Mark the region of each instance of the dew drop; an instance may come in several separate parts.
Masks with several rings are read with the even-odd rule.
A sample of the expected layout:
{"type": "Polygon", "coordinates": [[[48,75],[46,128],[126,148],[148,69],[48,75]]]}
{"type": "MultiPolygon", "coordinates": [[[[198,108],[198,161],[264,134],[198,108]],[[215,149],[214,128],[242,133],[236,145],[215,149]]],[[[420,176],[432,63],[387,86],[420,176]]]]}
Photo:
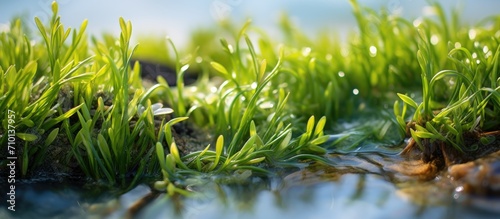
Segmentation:
{"type": "Polygon", "coordinates": [[[489,49],[487,46],[484,46],[483,49],[483,53],[488,53],[489,49]]]}
{"type": "Polygon", "coordinates": [[[352,89],[354,90],[352,91],[354,95],[358,95],[359,94],[359,90],[355,88],[356,89],[352,89]]]}
{"type": "Polygon", "coordinates": [[[341,54],[343,57],[347,57],[349,54],[349,50],[345,48],[342,48],[341,50],[341,54]]]}
{"type": "Polygon", "coordinates": [[[311,48],[310,47],[306,47],[302,49],[302,55],[305,56],[309,56],[309,55],[311,52],[311,48]]]}
{"type": "Polygon", "coordinates": [[[260,106],[261,109],[270,109],[274,107],[274,106],[273,102],[269,101],[265,101],[267,102],[263,102],[260,106]]]}
{"type": "Polygon", "coordinates": [[[332,59],[332,55],[331,54],[327,54],[325,57],[326,60],[331,61],[332,59]]]}
{"type": "Polygon", "coordinates": [[[488,53],[486,53],[485,57],[486,59],[490,57],[491,55],[492,57],[492,51],[488,51],[488,53]]]}
{"type": "Polygon", "coordinates": [[[375,57],[377,54],[377,48],[374,46],[370,46],[369,51],[370,49],[370,55],[371,57],[375,57]]]}
{"type": "Polygon", "coordinates": [[[432,35],[430,40],[431,44],[436,45],[439,41],[439,37],[436,35],[432,35]]]}
{"type": "Polygon", "coordinates": [[[419,27],[420,26],[422,22],[422,18],[417,18],[419,19],[415,19],[413,22],[413,26],[415,27],[419,27]]]}
{"type": "Polygon", "coordinates": [[[256,89],[257,87],[257,83],[255,82],[254,81],[251,85],[252,90],[253,89],[256,89]]]}
{"type": "Polygon", "coordinates": [[[475,30],[474,29],[470,29],[468,34],[470,39],[473,40],[475,39],[477,34],[475,30]]]}
{"type": "Polygon", "coordinates": [[[215,93],[217,92],[217,88],[214,86],[213,85],[210,89],[210,92],[215,93]]]}

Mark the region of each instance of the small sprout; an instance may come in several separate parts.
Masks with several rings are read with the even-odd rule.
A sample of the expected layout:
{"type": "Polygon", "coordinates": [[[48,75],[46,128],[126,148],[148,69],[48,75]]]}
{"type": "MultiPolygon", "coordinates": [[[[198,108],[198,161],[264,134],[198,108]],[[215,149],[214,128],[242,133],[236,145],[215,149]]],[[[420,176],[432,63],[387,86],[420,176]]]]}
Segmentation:
{"type": "Polygon", "coordinates": [[[174,162],[176,162],[174,156],[172,154],[168,154],[167,156],[166,154],[165,160],[166,166],[166,170],[172,172],[170,173],[174,173],[176,167],[176,163],[174,162]]]}
{"type": "Polygon", "coordinates": [[[406,95],[405,94],[397,93],[397,94],[403,102],[416,109],[417,107],[418,109],[418,105],[417,104],[413,99],[406,95]]]}
{"type": "Polygon", "coordinates": [[[482,145],[488,145],[492,143],[496,140],[496,137],[494,136],[489,135],[491,136],[484,136],[480,138],[480,141],[482,145]]]}
{"type": "Polygon", "coordinates": [[[210,169],[211,170],[215,169],[215,166],[216,168],[218,164],[223,151],[224,141],[224,137],[221,135],[220,135],[217,140],[216,144],[216,148],[215,159],[210,169]]]}
{"type": "Polygon", "coordinates": [[[248,164],[257,164],[265,160],[265,157],[257,157],[259,158],[250,159],[252,160],[248,161],[248,164]]]}
{"type": "Polygon", "coordinates": [[[225,67],[222,65],[216,62],[212,62],[210,63],[213,68],[224,75],[229,75],[229,74],[225,67]]]}
{"type": "Polygon", "coordinates": [[[170,182],[167,186],[167,193],[169,196],[173,196],[175,193],[175,186],[171,183],[170,182]]]}
{"type": "Polygon", "coordinates": [[[49,146],[54,141],[58,134],[59,130],[59,128],[55,128],[57,129],[52,130],[50,134],[49,134],[45,140],[44,145],[45,146],[49,146]]]}
{"type": "Polygon", "coordinates": [[[236,170],[235,172],[234,170],[235,179],[238,181],[243,182],[241,181],[246,181],[250,176],[251,178],[252,172],[251,170],[236,170]]]}
{"type": "Polygon", "coordinates": [[[306,133],[309,135],[311,135],[313,131],[315,123],[315,117],[313,116],[311,116],[308,121],[307,124],[306,129],[306,133]]]}
{"type": "Polygon", "coordinates": [[[189,169],[182,161],[179,151],[175,142],[175,141],[171,143],[170,150],[170,154],[168,155],[172,155],[173,159],[177,165],[178,164],[181,167],[185,169],[189,169]]]}
{"type": "Polygon", "coordinates": [[[325,154],[327,152],[325,148],[319,146],[313,145],[311,145],[307,148],[312,152],[318,154],[325,154]]]}
{"type": "Polygon", "coordinates": [[[154,184],[154,188],[159,191],[163,192],[164,190],[165,192],[168,185],[168,182],[167,182],[163,180],[161,181],[156,181],[154,184]]]}
{"type": "Polygon", "coordinates": [[[31,142],[36,140],[39,138],[36,135],[27,133],[16,133],[16,136],[25,141],[31,142]]]}
{"type": "Polygon", "coordinates": [[[310,144],[315,145],[319,145],[324,143],[328,141],[330,137],[329,135],[325,135],[321,136],[311,141],[310,144]]]}
{"type": "Polygon", "coordinates": [[[319,137],[319,136],[323,135],[323,130],[325,126],[326,122],[326,116],[322,116],[316,125],[315,129],[314,134],[315,137],[319,137]]]}

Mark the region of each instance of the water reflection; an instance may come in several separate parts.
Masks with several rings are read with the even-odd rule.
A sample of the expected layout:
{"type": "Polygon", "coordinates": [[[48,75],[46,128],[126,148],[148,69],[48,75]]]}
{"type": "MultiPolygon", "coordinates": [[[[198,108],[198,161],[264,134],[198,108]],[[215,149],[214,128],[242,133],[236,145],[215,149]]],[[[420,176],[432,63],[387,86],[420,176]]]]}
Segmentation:
{"type": "MultiPolygon", "coordinates": [[[[91,206],[95,203],[104,203],[111,204],[112,202],[119,193],[119,191],[107,189],[93,185],[86,185],[76,182],[50,181],[39,182],[35,181],[23,181],[16,184],[16,203],[15,212],[6,209],[6,202],[2,201],[0,205],[0,218],[5,219],[16,218],[14,219],[33,218],[85,218],[91,211],[91,206]]],[[[105,211],[101,208],[99,211],[101,215],[105,211]]],[[[6,191],[1,185],[0,187],[2,191],[6,191]]],[[[119,202],[114,205],[119,207],[119,202]]],[[[2,183],[3,186],[8,184],[2,183]]],[[[114,211],[114,207],[111,211],[114,211]]]]}
{"type": "Polygon", "coordinates": [[[139,218],[317,218],[455,218],[464,216],[474,218],[497,218],[492,212],[485,212],[457,203],[453,196],[453,186],[439,177],[433,181],[422,182],[417,178],[410,178],[389,167],[396,161],[402,161],[396,156],[388,156],[381,154],[367,154],[345,155],[331,155],[330,159],[338,165],[332,166],[313,165],[272,179],[251,178],[245,183],[228,184],[211,182],[206,182],[201,186],[197,185],[198,196],[187,198],[178,197],[170,198],[162,195],[141,210],[135,217],[139,218]]]}
{"type": "Polygon", "coordinates": [[[213,185],[207,186],[201,197],[183,199],[160,197],[138,214],[137,218],[333,218],[337,217],[344,218],[403,218],[437,216],[441,218],[447,216],[447,208],[442,206],[427,208],[424,212],[420,212],[419,207],[403,199],[396,194],[396,188],[390,183],[373,174],[348,174],[330,181],[325,180],[314,184],[302,185],[296,182],[283,181],[277,188],[265,188],[269,185],[255,185],[240,187],[213,185]]]}
{"type": "Polygon", "coordinates": [[[149,186],[141,185],[120,196],[118,190],[101,189],[97,186],[91,186],[55,184],[31,184],[19,187],[19,200],[21,212],[17,212],[14,217],[0,210],[0,218],[172,218],[306,218],[468,218],[497,218],[494,212],[481,211],[458,202],[453,198],[453,187],[440,177],[432,181],[422,182],[415,178],[409,178],[389,167],[396,161],[401,162],[400,157],[381,154],[368,153],[366,154],[333,154],[328,157],[335,166],[313,165],[306,168],[284,171],[277,171],[278,175],[271,177],[251,176],[244,181],[221,177],[207,176],[190,179],[183,182],[195,195],[188,197],[179,196],[169,197],[162,193],[152,192],[149,186]]]}

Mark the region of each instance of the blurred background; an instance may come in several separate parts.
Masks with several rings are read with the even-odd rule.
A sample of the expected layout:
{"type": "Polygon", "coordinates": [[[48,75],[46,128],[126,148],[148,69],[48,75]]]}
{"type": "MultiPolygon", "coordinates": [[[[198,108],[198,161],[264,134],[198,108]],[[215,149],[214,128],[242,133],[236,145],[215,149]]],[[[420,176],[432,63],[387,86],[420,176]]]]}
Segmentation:
{"type": "MultiPolygon", "coordinates": [[[[217,24],[219,20],[228,19],[241,26],[246,19],[251,18],[255,26],[262,28],[272,35],[276,31],[280,15],[287,13],[296,25],[309,34],[313,34],[321,30],[333,30],[341,32],[355,29],[355,21],[351,11],[349,0],[278,0],[271,1],[261,0],[246,1],[240,0],[186,0],[182,1],[166,0],[147,0],[143,1],[131,0],[109,0],[105,1],[93,0],[80,1],[70,0],[59,0],[59,12],[62,18],[62,22],[68,27],[78,27],[84,19],[89,19],[89,24],[87,30],[94,35],[98,35],[104,32],[115,34],[119,33],[118,19],[120,16],[132,21],[134,31],[133,35],[170,36],[177,45],[184,45],[192,32],[198,28],[209,28],[217,24]]],[[[37,16],[46,20],[51,14],[50,7],[52,0],[20,0],[14,1],[0,0],[0,29],[8,27],[8,22],[15,16],[22,16],[34,26],[33,17],[37,16]]],[[[462,13],[462,21],[469,23],[477,22],[489,15],[500,13],[500,1],[494,0],[471,0],[457,1],[445,0],[439,2],[447,9],[458,8],[462,13]]],[[[427,1],[415,0],[359,0],[360,4],[377,10],[384,7],[388,9],[390,13],[396,13],[408,19],[414,19],[429,13],[426,9],[427,1]]]]}

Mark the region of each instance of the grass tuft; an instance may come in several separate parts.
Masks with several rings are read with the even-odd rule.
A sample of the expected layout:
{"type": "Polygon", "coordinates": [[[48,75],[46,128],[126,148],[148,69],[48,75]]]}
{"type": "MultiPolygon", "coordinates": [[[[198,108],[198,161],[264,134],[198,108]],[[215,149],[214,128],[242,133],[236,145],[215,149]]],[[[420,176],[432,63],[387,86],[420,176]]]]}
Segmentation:
{"type": "MultiPolygon", "coordinates": [[[[171,195],[190,193],[177,187],[176,181],[196,174],[239,174],[247,177],[253,174],[271,174],[270,168],[277,166],[291,166],[311,162],[330,163],[323,155],[333,151],[355,151],[370,141],[384,141],[398,133],[400,143],[407,136],[424,152],[432,152],[438,144],[460,152],[473,151],[492,144],[495,136],[483,134],[500,131],[500,82],[499,77],[500,47],[498,39],[499,17],[493,17],[473,26],[461,25],[457,11],[448,18],[440,4],[432,3],[437,17],[422,17],[413,22],[391,14],[386,10],[376,11],[363,7],[353,0],[351,4],[359,31],[350,33],[344,43],[338,36],[325,33],[310,37],[298,30],[285,15],[280,22],[283,40],[272,37],[247,22],[240,28],[226,21],[213,30],[201,30],[193,34],[192,44],[179,51],[169,38],[134,45],[132,41],[132,23],[121,18],[117,21],[121,31],[120,36],[104,35],[100,38],[86,35],[87,20],[77,29],[65,28],[59,15],[57,3],[52,4],[53,14],[46,25],[37,17],[35,23],[40,37],[29,36],[20,19],[13,20],[9,29],[0,33],[0,112],[15,112],[16,146],[21,162],[19,169],[24,178],[35,174],[48,161],[59,157],[51,152],[54,147],[65,152],[64,166],[78,166],[72,169],[94,180],[101,180],[111,184],[132,185],[145,176],[162,174],[163,178],[154,187],[171,195]],[[131,66],[132,59],[155,56],[160,51],[158,60],[175,65],[175,86],[159,76],[158,83],[146,88],[142,82],[140,61],[131,66]],[[202,143],[203,148],[189,147],[195,143],[185,140],[175,129],[192,124],[214,138],[202,143]],[[188,70],[197,72],[197,81],[190,86],[183,82],[188,70]],[[343,123],[352,121],[363,125],[341,134],[343,123]],[[374,121],[365,121],[373,111],[379,111],[385,118],[374,121]],[[470,135],[476,135],[477,142],[469,146],[470,135]],[[158,44],[165,44],[161,50],[154,50],[158,44]]],[[[0,143],[7,146],[9,121],[3,119],[0,134],[0,143]]]]}

